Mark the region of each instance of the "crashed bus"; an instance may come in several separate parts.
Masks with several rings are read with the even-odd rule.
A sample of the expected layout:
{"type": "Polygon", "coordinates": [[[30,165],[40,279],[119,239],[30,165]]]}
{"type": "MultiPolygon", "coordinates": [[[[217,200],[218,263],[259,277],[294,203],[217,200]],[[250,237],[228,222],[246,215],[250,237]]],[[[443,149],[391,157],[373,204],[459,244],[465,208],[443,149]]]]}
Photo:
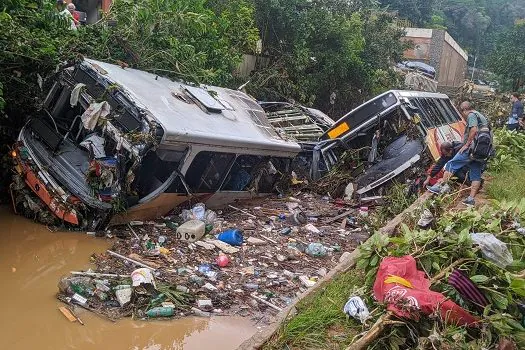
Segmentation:
{"type": "Polygon", "coordinates": [[[465,126],[459,113],[446,94],[416,91],[393,90],[384,93],[359,106],[342,117],[328,130],[321,136],[319,141],[312,150],[311,176],[315,181],[330,172],[348,152],[360,150],[362,164],[356,171],[354,192],[359,196],[373,194],[375,190],[409,169],[413,169],[418,165],[425,165],[424,159],[439,159],[439,145],[446,141],[461,141],[465,126]]]}
{"type": "Polygon", "coordinates": [[[20,132],[18,140],[12,152],[16,173],[10,188],[15,210],[44,223],[53,223],[58,218],[71,225],[86,230],[94,230],[131,221],[157,218],[189,200],[205,203],[212,208],[237,200],[273,192],[285,175],[290,174],[291,160],[300,152],[300,145],[295,141],[277,133],[270,124],[263,109],[250,97],[242,92],[218,87],[189,85],[145,72],[87,59],[60,72],[45,101],[43,115],[29,120],[20,132]]]}

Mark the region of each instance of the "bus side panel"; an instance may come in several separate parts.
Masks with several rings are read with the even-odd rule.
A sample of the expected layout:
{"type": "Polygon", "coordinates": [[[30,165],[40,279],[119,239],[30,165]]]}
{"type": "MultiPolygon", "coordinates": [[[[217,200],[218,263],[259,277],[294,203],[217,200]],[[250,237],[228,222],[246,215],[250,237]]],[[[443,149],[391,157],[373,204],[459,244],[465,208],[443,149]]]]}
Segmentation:
{"type": "Polygon", "coordinates": [[[217,192],[205,201],[206,206],[211,209],[215,209],[224,208],[227,204],[232,203],[236,201],[247,200],[264,197],[271,195],[267,193],[253,193],[246,191],[223,191],[221,192],[217,192]]]}
{"type": "Polygon", "coordinates": [[[167,214],[170,211],[190,199],[190,198],[187,194],[167,193],[163,193],[154,199],[154,200],[131,207],[125,212],[114,215],[111,220],[110,226],[125,224],[133,220],[150,220],[155,219],[167,214]]]}
{"type": "Polygon", "coordinates": [[[442,142],[462,141],[465,128],[464,122],[459,121],[459,122],[441,126],[436,128],[432,128],[428,129],[426,138],[426,142],[435,161],[440,157],[439,147],[442,142]]]}

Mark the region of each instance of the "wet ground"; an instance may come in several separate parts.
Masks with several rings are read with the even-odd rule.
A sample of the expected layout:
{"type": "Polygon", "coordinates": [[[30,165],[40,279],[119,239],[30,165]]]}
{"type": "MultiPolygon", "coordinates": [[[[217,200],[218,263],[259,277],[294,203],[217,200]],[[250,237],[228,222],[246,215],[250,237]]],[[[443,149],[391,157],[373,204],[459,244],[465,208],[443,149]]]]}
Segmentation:
{"type": "Polygon", "coordinates": [[[233,349],[257,330],[247,319],[226,317],[207,318],[188,318],[170,321],[135,321],[127,319],[114,323],[102,319],[86,311],[77,313],[85,324],[69,323],[57,309],[63,304],[56,300],[57,282],[61,276],[72,270],[81,270],[89,268],[89,258],[92,253],[105,251],[112,243],[108,240],[91,237],[81,233],[58,232],[53,234],[46,227],[12,214],[8,208],[0,207],[0,311],[2,315],[0,319],[0,349],[77,349],[81,350],[94,349],[122,349],[145,350],[184,349],[233,349]]]}

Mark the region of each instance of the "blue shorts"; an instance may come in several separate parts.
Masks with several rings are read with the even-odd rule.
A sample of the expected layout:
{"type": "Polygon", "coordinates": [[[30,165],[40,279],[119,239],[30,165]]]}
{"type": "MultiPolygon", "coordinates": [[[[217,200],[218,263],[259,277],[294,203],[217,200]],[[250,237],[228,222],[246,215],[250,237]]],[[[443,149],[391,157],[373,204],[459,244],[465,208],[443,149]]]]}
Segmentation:
{"type": "Polygon", "coordinates": [[[470,159],[468,149],[462,153],[457,153],[454,158],[447,162],[445,166],[445,170],[454,174],[462,168],[466,166],[469,171],[469,177],[470,181],[481,181],[481,177],[483,165],[483,163],[478,161],[474,161],[470,159]]]}

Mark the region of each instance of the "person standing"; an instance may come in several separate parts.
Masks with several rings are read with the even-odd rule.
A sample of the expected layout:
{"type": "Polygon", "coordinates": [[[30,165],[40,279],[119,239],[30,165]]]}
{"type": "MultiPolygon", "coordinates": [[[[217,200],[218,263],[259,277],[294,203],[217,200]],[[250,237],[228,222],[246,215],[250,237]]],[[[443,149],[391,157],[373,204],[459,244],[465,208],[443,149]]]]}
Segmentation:
{"type": "Polygon", "coordinates": [[[507,130],[517,130],[523,121],[524,108],[523,104],[520,100],[520,97],[518,93],[513,93],[511,96],[512,108],[511,113],[508,119],[507,126],[507,130]]]}
{"type": "Polygon", "coordinates": [[[470,196],[463,200],[463,204],[470,206],[476,204],[474,199],[481,185],[481,177],[486,161],[470,159],[470,148],[479,130],[488,130],[488,122],[487,118],[473,108],[470,102],[465,101],[460,104],[460,112],[466,124],[463,141],[463,145],[455,156],[445,164],[445,172],[440,182],[433,186],[427,186],[427,190],[433,193],[440,194],[451,191],[448,182],[454,174],[464,167],[467,167],[469,171],[469,178],[471,182],[470,196]]]}
{"type": "Polygon", "coordinates": [[[80,22],[76,19],[75,18],[76,8],[74,4],[73,3],[69,3],[66,7],[60,14],[69,20],[71,25],[70,29],[73,30],[77,30],[77,26],[80,22]]]}

